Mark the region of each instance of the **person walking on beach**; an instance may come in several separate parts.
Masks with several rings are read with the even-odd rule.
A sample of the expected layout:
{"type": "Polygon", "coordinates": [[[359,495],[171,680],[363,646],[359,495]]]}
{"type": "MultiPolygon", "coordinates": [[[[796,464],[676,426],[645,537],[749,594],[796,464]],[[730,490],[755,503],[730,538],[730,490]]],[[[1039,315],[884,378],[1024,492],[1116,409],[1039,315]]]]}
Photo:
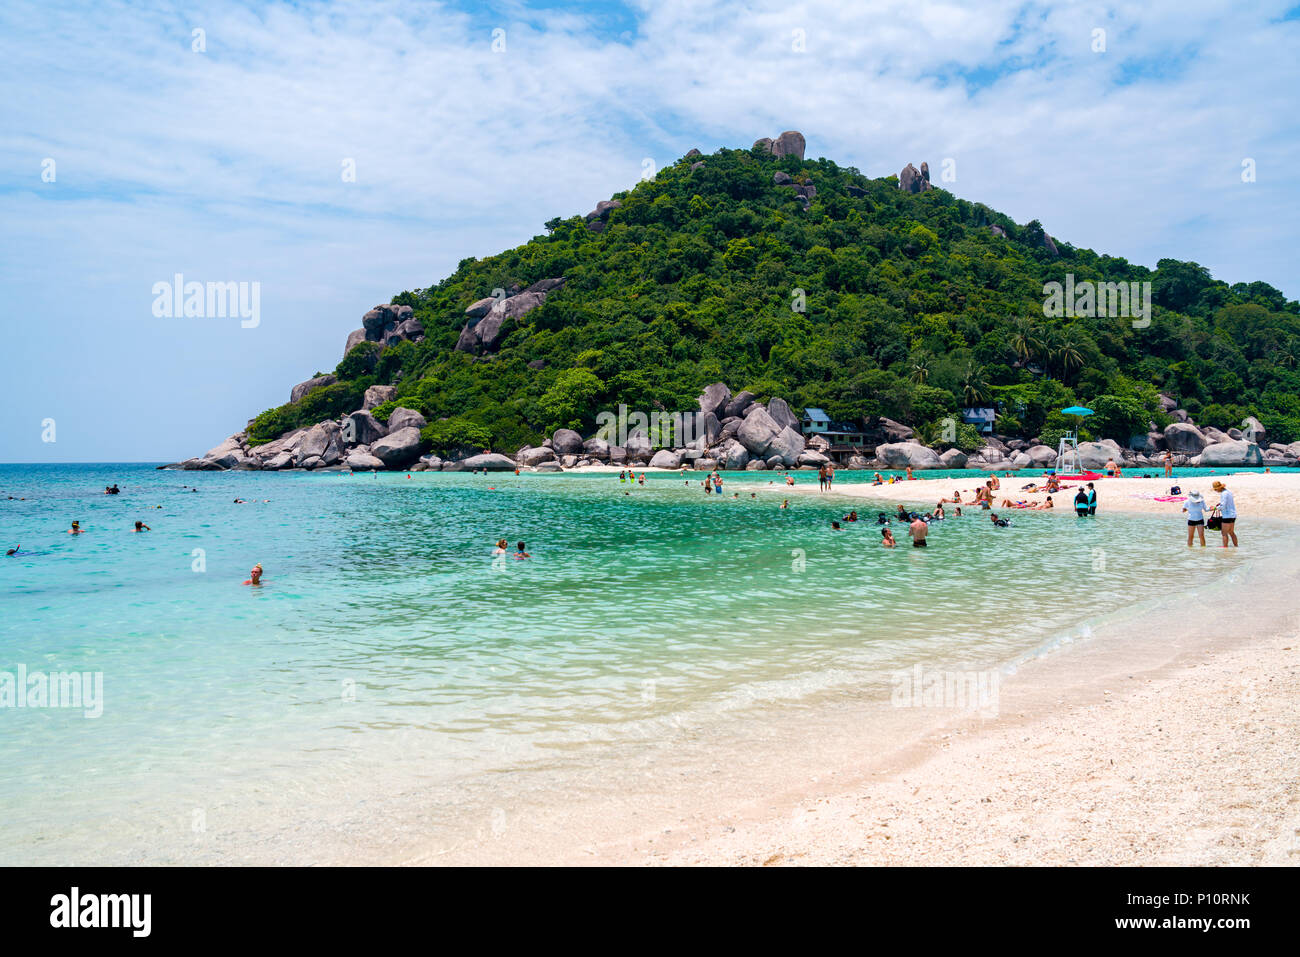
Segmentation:
{"type": "Polygon", "coordinates": [[[1173,465],[1173,459],[1172,452],[1166,451],[1163,457],[1164,473],[1164,477],[1168,478],[1172,477],[1173,465]]]}
{"type": "Polygon", "coordinates": [[[1200,546],[1205,547],[1205,504],[1202,494],[1198,491],[1194,490],[1189,493],[1187,503],[1182,507],[1182,511],[1187,513],[1188,518],[1187,543],[1188,547],[1193,547],[1194,536],[1199,535],[1200,546]]]}
{"type": "Polygon", "coordinates": [[[1220,529],[1223,543],[1222,547],[1227,547],[1230,538],[1233,547],[1238,547],[1238,541],[1235,532],[1235,524],[1237,517],[1233,493],[1220,481],[1216,480],[1211,484],[1214,490],[1219,493],[1220,497],[1216,506],[1218,510],[1221,524],[1220,529]]]}
{"type": "Polygon", "coordinates": [[[926,539],[929,526],[924,520],[918,517],[909,524],[909,536],[913,539],[912,544],[914,548],[927,547],[926,539]]]}
{"type": "Polygon", "coordinates": [[[833,463],[827,463],[826,468],[826,488],[829,492],[832,488],[835,472],[833,463]]]}
{"type": "Polygon", "coordinates": [[[827,490],[827,468],[825,464],[820,466],[818,473],[819,483],[819,491],[823,492],[827,490]]]}
{"type": "Polygon", "coordinates": [[[1088,515],[1095,517],[1097,505],[1097,496],[1095,487],[1093,482],[1087,483],[1088,515]]]}

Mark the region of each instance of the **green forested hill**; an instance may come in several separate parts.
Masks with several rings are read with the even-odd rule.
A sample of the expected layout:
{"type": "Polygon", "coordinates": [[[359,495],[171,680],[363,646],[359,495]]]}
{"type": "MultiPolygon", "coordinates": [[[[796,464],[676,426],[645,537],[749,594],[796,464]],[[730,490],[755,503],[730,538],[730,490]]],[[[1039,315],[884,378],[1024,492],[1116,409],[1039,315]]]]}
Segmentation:
{"type": "Polygon", "coordinates": [[[1254,413],[1277,441],[1300,441],[1300,306],[1263,282],[1228,286],[1194,263],[1162,259],[1155,271],[1046,237],[1039,222],[1018,225],[1000,213],[937,188],[915,193],[902,190],[896,177],[872,180],[829,161],[774,156],[757,147],[686,157],[623,194],[598,233],[581,215],[549,221],[546,234],[485,260],[468,259],[435,286],[395,296],[392,303],[411,306],[425,338],[387,346],[357,344],[335,371],[341,381],[258,417],[249,436],[262,442],[288,429],[357,409],[366,386],[396,384],[398,404],[424,413],[435,445],[460,441],[510,451],[564,425],[589,433],[597,413],[624,403],[632,409],[690,409],[704,384],[714,382],[824,408],[838,420],[884,415],[921,428],[963,405],[998,403],[1000,432],[1031,437],[1059,425],[1051,411],[1078,401],[1099,412],[1089,423],[1095,437],[1124,438],[1166,421],[1156,391],[1167,392],[1201,424],[1229,428],[1254,413]],[[1127,318],[1044,318],[1044,283],[1063,282],[1068,272],[1079,282],[1151,281],[1154,305],[1150,326],[1136,329],[1127,318]],[[515,290],[554,276],[567,280],[539,306],[504,325],[496,348],[479,355],[455,350],[470,305],[498,289],[515,290]],[[816,191],[808,203],[773,179],[778,170],[816,191]]]}

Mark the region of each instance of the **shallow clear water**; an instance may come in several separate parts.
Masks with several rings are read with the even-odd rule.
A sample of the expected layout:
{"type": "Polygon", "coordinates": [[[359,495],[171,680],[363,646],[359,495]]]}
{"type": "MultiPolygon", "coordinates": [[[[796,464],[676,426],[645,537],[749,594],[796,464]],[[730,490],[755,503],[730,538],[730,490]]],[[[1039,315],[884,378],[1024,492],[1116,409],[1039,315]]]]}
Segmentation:
{"type": "Polygon", "coordinates": [[[925,661],[1001,663],[1058,639],[1081,620],[1221,576],[1241,557],[1188,552],[1179,515],[1107,517],[1090,521],[1020,512],[1011,529],[996,529],[979,513],[933,526],[930,548],[883,550],[874,522],[828,528],[850,505],[874,516],[871,507],[795,494],[785,511],[769,474],[729,475],[722,501],[676,476],[648,476],[646,486],[621,485],[616,475],[559,475],[183,473],[135,465],[0,466],[0,536],[19,556],[0,559],[0,672],[103,672],[103,714],[92,719],[73,709],[0,708],[0,862],[183,860],[193,812],[251,821],[269,808],[305,815],[360,806],[381,790],[482,780],[505,769],[573,767],[585,773],[674,733],[684,715],[746,721],[770,706],[809,707],[829,697],[881,692],[881,671],[925,661]],[[498,537],[527,541],[532,560],[495,562],[488,555],[498,537]],[[267,569],[261,589],[241,585],[254,561],[267,569]],[[75,518],[87,534],[65,534],[75,518]],[[137,518],[154,530],[132,534],[137,518]],[[101,494],[115,480],[123,494],[101,494]]]}

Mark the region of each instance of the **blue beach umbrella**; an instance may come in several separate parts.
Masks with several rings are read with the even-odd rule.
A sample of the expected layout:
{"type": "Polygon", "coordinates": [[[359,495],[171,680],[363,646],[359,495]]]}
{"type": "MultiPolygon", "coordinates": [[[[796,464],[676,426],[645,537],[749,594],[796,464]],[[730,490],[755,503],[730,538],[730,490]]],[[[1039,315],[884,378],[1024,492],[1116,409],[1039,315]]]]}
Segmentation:
{"type": "Polygon", "coordinates": [[[1093,410],[1079,406],[1071,406],[1061,410],[1062,413],[1080,416],[1085,416],[1093,414],[1093,410]]]}

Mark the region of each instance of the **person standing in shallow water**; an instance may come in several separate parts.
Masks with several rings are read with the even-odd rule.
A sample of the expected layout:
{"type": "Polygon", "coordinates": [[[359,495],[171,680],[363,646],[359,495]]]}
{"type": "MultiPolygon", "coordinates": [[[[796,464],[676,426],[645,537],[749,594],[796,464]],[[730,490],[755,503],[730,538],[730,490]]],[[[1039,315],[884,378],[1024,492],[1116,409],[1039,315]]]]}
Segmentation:
{"type": "Polygon", "coordinates": [[[1227,548],[1230,538],[1233,547],[1237,547],[1238,543],[1235,531],[1235,523],[1237,519],[1237,513],[1233,494],[1221,481],[1215,480],[1211,486],[1220,496],[1217,506],[1220,519],[1220,529],[1222,537],[1222,547],[1227,548]]]}
{"type": "Polygon", "coordinates": [[[1095,486],[1090,481],[1087,485],[1087,493],[1088,515],[1095,517],[1097,505],[1097,496],[1095,486]]]}

